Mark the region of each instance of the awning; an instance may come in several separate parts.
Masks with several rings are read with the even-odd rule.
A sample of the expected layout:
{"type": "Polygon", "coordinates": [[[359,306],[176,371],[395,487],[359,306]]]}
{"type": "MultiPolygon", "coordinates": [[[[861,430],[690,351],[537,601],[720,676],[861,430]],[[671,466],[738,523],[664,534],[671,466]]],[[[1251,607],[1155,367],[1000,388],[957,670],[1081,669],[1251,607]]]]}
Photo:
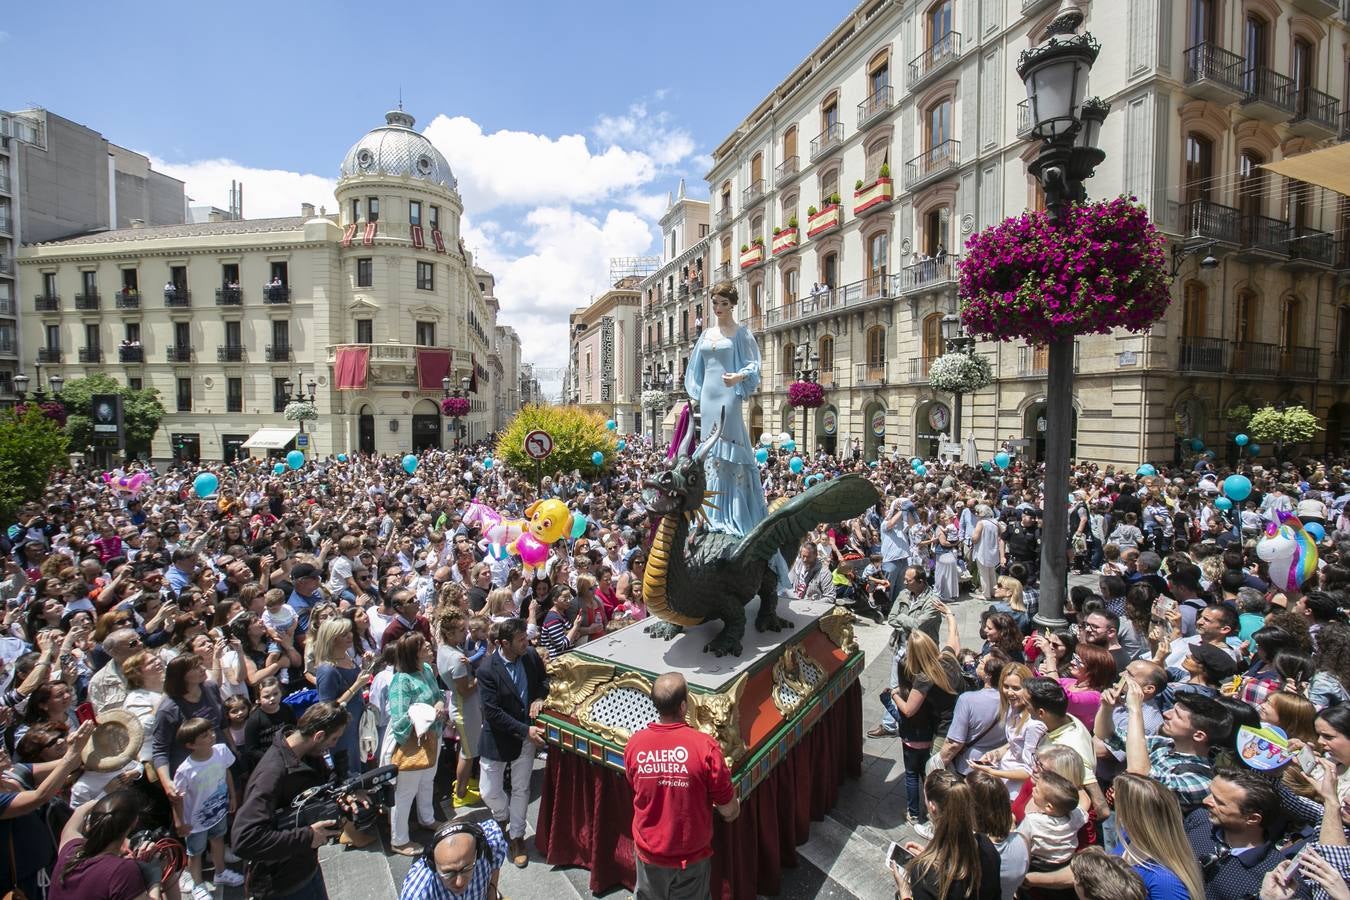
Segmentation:
{"type": "Polygon", "coordinates": [[[1322,187],[1346,196],[1350,196],[1350,144],[1343,143],[1288,158],[1273,163],[1263,164],[1262,168],[1284,176],[1322,187]]]}
{"type": "Polygon", "coordinates": [[[276,427],[269,426],[261,428],[252,435],[241,447],[247,448],[271,450],[284,448],[294,439],[299,432],[299,428],[290,426],[276,427]]]}

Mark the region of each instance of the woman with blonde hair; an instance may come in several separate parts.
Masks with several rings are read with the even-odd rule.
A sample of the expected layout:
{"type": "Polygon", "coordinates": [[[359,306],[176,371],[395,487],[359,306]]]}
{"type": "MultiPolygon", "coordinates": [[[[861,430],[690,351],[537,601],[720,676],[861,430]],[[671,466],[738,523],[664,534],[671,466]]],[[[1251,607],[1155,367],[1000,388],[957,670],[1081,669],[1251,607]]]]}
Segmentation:
{"type": "Polygon", "coordinates": [[[1016,795],[1031,776],[1035,763],[1037,751],[1047,731],[1044,723],[1031,717],[1028,697],[1022,686],[1033,674],[1025,664],[1015,662],[1004,665],[999,679],[1000,711],[1007,743],[1004,747],[986,753],[979,761],[970,763],[973,768],[1001,780],[1010,796],[1016,795]]]}
{"type": "Polygon", "coordinates": [[[509,588],[502,587],[494,589],[488,593],[483,613],[494,623],[517,617],[518,613],[513,593],[509,588]]]}
{"type": "Polygon", "coordinates": [[[1177,896],[1183,891],[1193,900],[1203,900],[1206,896],[1203,877],[1184,828],[1179,804],[1174,794],[1156,781],[1144,776],[1125,773],[1117,776],[1113,783],[1116,815],[1124,858],[1143,880],[1151,898],[1177,896]]]}
{"type": "MultiPolygon", "coordinates": [[[[353,637],[351,620],[340,616],[328,616],[310,642],[318,700],[336,702],[348,711],[352,722],[359,723],[364,710],[363,690],[371,681],[372,655],[366,654],[364,666],[358,665],[352,655],[353,637]]],[[[359,746],[360,728],[348,727],[332,751],[334,766],[340,777],[358,773],[363,769],[359,746]]]]}
{"type": "Polygon", "coordinates": [[[1017,578],[1006,576],[998,576],[992,587],[993,598],[992,607],[995,611],[1010,615],[1017,624],[1020,631],[1024,634],[1028,632],[1030,621],[1025,601],[1023,585],[1017,578]]]}
{"type": "Polygon", "coordinates": [[[990,839],[977,831],[974,794],[957,774],[941,769],[928,775],[925,781],[926,805],[934,823],[932,838],[924,847],[909,841],[903,847],[914,856],[904,867],[892,869],[898,897],[909,900],[919,896],[951,900],[998,900],[1002,897],[1000,856],[990,839]]]}

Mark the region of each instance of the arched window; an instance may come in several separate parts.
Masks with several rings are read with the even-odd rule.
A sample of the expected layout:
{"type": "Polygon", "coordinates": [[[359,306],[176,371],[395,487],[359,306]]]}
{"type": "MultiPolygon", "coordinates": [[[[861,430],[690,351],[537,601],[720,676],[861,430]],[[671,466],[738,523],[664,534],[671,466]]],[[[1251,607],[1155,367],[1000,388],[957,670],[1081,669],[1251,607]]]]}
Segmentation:
{"type": "Polygon", "coordinates": [[[1250,217],[1261,215],[1264,208],[1263,199],[1265,191],[1265,180],[1264,171],[1261,167],[1266,161],[1263,155],[1253,150],[1244,150],[1239,157],[1237,192],[1239,209],[1244,222],[1244,228],[1248,227],[1245,223],[1250,217]]]}
{"type": "Polygon", "coordinates": [[[831,290],[838,286],[839,257],[837,252],[828,252],[821,257],[820,268],[820,282],[826,287],[831,290]]]}
{"type": "Polygon", "coordinates": [[[751,186],[763,179],[763,154],[757,152],[752,157],[750,165],[750,178],[751,186]]]}
{"type": "Polygon", "coordinates": [[[882,108],[882,104],[889,105],[890,100],[886,93],[891,83],[889,63],[891,51],[887,48],[877,53],[869,63],[868,68],[868,93],[869,97],[868,112],[882,108]]]}
{"type": "Polygon", "coordinates": [[[870,235],[867,246],[867,257],[868,275],[867,292],[869,297],[885,296],[888,288],[889,256],[889,236],[887,231],[882,230],[870,235]]]}
{"type": "Polygon", "coordinates": [[[1238,343],[1246,344],[1253,341],[1259,327],[1259,301],[1257,295],[1249,290],[1243,290],[1238,292],[1236,300],[1235,317],[1235,331],[1234,340],[1238,343]]]}
{"type": "Polygon", "coordinates": [[[926,146],[930,149],[940,146],[952,139],[953,111],[951,97],[944,97],[929,107],[925,114],[924,122],[926,141],[926,146]]]}
{"type": "Polygon", "coordinates": [[[1186,135],[1185,152],[1184,191],[1185,202],[1189,204],[1198,201],[1208,201],[1212,198],[1213,170],[1213,142],[1205,136],[1192,132],[1186,135]]]}
{"type": "Polygon", "coordinates": [[[821,199],[820,204],[822,208],[827,205],[831,196],[839,192],[839,168],[836,166],[822,173],[820,180],[821,192],[821,199]]]}
{"type": "Polygon", "coordinates": [[[1189,338],[1205,337],[1206,322],[1207,290],[1201,282],[1191,280],[1186,282],[1183,291],[1183,309],[1182,336],[1189,338]]]}
{"type": "Polygon", "coordinates": [[[820,338],[818,347],[820,378],[821,384],[833,384],[834,352],[834,338],[828,334],[820,338]]]}
{"type": "Polygon", "coordinates": [[[762,314],[763,296],[763,282],[757,280],[750,285],[751,303],[751,315],[757,318],[762,314]]]}
{"type": "Polygon", "coordinates": [[[782,272],[781,276],[782,294],[782,304],[784,308],[785,318],[790,318],[796,315],[795,305],[799,295],[799,278],[798,269],[794,267],[782,272]]]}
{"type": "Polygon", "coordinates": [[[750,225],[750,232],[749,236],[752,241],[756,238],[764,239],[764,220],[762,215],[757,215],[752,218],[750,225]]]}
{"type": "Polygon", "coordinates": [[[825,133],[840,122],[839,100],[837,91],[828,95],[821,104],[821,131],[825,133]]]}
{"type": "Polygon", "coordinates": [[[1270,30],[1268,21],[1262,16],[1254,12],[1248,12],[1244,24],[1243,38],[1244,62],[1246,67],[1243,71],[1244,89],[1248,94],[1255,94],[1266,89],[1259,81],[1263,76],[1261,70],[1270,64],[1269,34],[1270,30]]]}
{"type": "Polygon", "coordinates": [[[721,205],[719,209],[730,210],[732,205],[732,189],[731,182],[729,179],[723,182],[720,192],[721,200],[721,205]]]}
{"type": "Polygon", "coordinates": [[[925,22],[929,47],[933,47],[946,37],[949,41],[953,28],[953,0],[939,0],[928,11],[925,22]]]}
{"type": "Polygon", "coordinates": [[[1281,310],[1280,339],[1280,347],[1285,354],[1290,352],[1299,344],[1299,331],[1301,308],[1301,303],[1295,296],[1284,299],[1281,310]]]}
{"type": "Polygon", "coordinates": [[[926,378],[931,362],[943,354],[943,344],[941,332],[942,313],[932,313],[924,319],[922,326],[923,374],[926,378]]]}
{"type": "Polygon", "coordinates": [[[872,142],[865,150],[865,167],[863,181],[868,184],[872,184],[881,176],[882,166],[886,166],[890,172],[889,162],[890,138],[883,138],[872,142]]]}
{"type": "Polygon", "coordinates": [[[1298,36],[1293,41],[1290,73],[1293,79],[1294,100],[1296,115],[1307,116],[1311,105],[1310,91],[1314,86],[1314,69],[1316,58],[1316,49],[1306,37],[1298,36]]]}
{"type": "Polygon", "coordinates": [[[866,332],[866,345],[867,365],[870,371],[884,368],[886,355],[885,348],[886,328],[881,325],[875,325],[866,332]]]}
{"type": "Polygon", "coordinates": [[[785,342],[782,347],[780,359],[781,365],[780,371],[785,377],[788,382],[795,378],[795,366],[796,346],[790,342],[785,342]]]}
{"type": "Polygon", "coordinates": [[[798,128],[795,124],[786,129],[783,138],[783,155],[784,161],[793,160],[798,156],[798,128]]]}

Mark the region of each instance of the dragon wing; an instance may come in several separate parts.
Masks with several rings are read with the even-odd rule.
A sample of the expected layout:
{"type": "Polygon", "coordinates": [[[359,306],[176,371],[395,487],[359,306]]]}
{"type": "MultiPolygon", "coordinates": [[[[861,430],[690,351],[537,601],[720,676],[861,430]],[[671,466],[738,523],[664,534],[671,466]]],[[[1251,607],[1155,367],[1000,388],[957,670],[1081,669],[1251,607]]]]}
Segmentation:
{"type": "Polygon", "coordinates": [[[849,474],[818,483],[801,494],[774,507],[736,546],[732,557],[742,563],[770,559],[775,552],[785,552],[784,560],[793,560],[803,538],[820,523],[842,521],[856,517],[879,502],[879,496],[873,485],[862,475],[849,474]]]}

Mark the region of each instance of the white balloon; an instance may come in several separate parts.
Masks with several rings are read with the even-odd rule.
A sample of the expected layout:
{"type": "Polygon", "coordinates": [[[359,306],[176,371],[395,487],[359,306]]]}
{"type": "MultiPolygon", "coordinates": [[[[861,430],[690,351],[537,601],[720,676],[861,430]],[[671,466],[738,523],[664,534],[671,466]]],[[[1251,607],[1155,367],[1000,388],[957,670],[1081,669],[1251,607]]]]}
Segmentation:
{"type": "Polygon", "coordinates": [[[769,432],[765,432],[760,435],[759,442],[762,445],[767,445],[773,442],[772,436],[769,432]]]}
{"type": "Polygon", "coordinates": [[[778,442],[782,443],[791,440],[791,434],[785,431],[778,434],[778,442]]]}

